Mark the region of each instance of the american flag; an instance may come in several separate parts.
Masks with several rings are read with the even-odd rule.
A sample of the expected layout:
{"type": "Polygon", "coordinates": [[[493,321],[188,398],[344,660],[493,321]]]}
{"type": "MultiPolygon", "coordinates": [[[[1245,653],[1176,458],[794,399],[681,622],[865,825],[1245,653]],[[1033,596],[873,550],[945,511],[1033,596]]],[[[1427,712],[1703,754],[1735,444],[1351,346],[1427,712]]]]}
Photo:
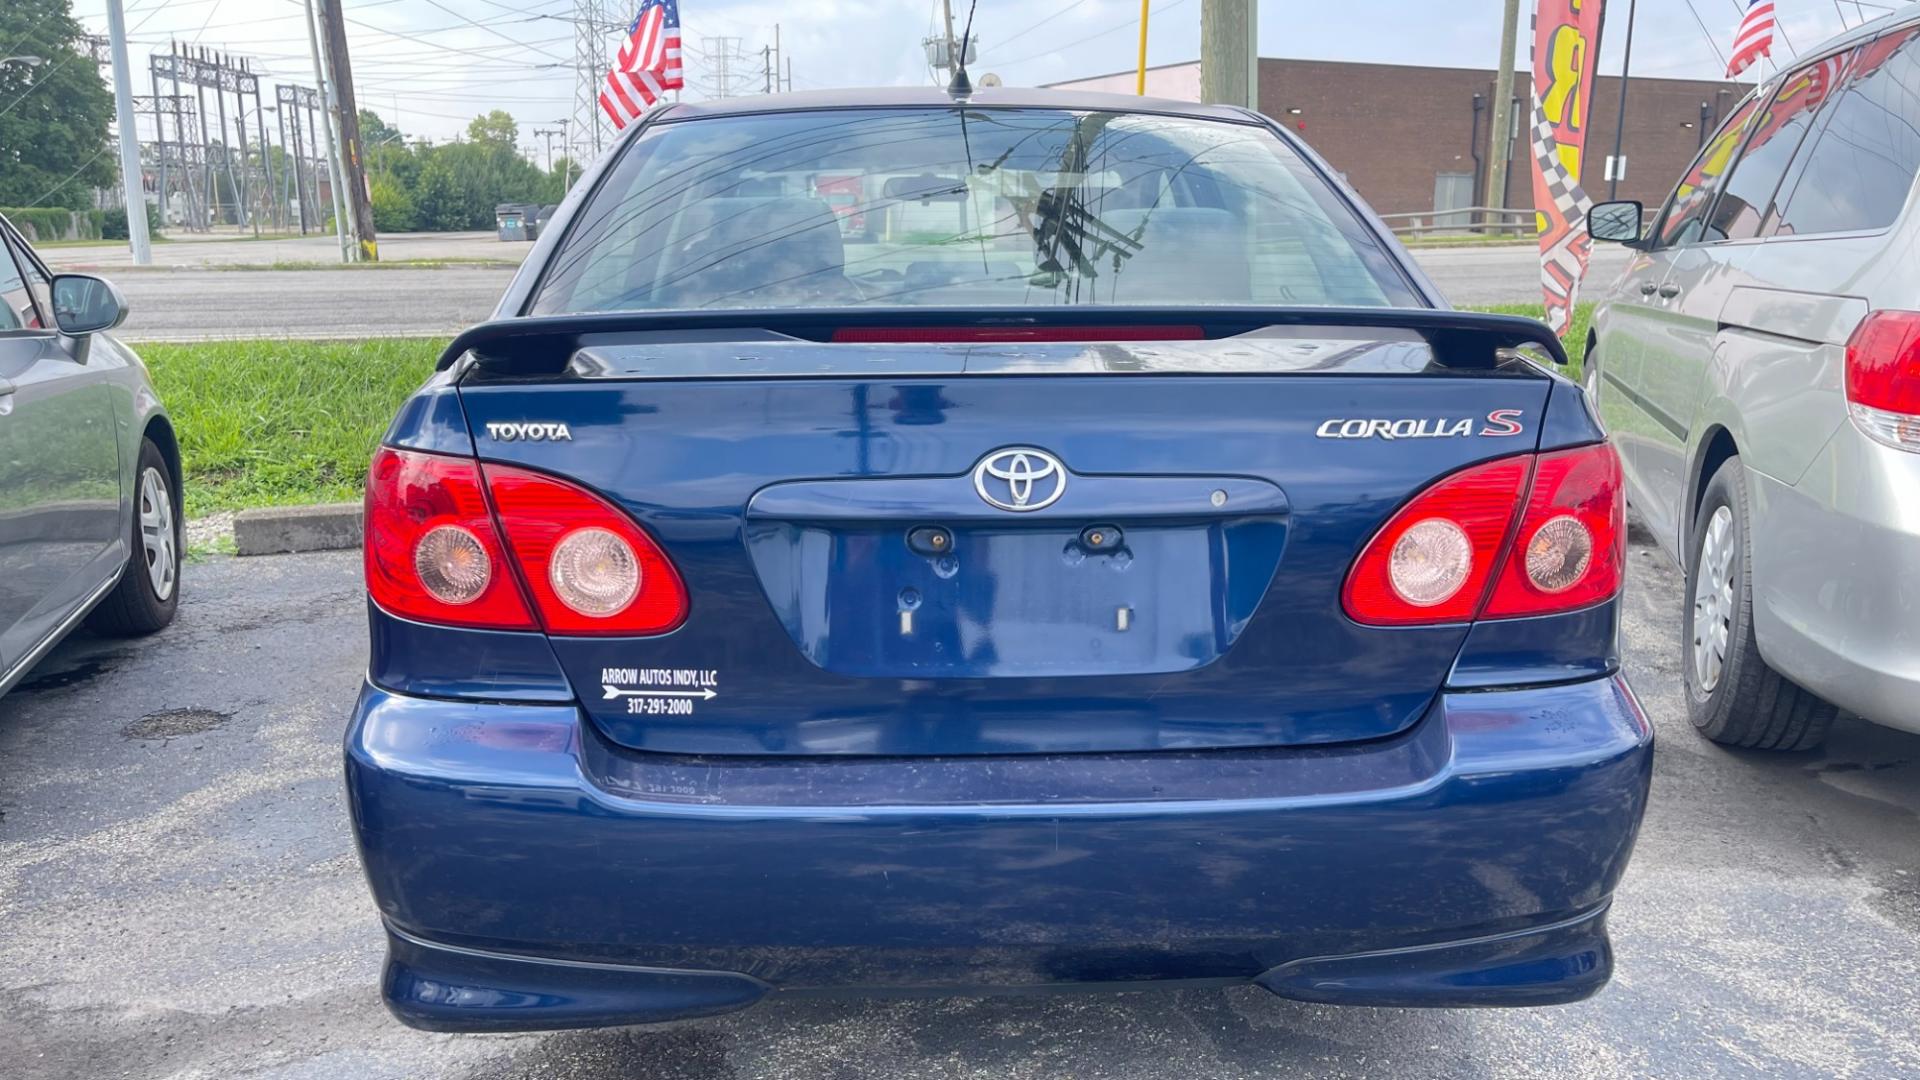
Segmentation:
{"type": "Polygon", "coordinates": [[[683,88],[684,82],[681,54],[680,22],[676,0],[643,0],[599,97],[599,104],[616,129],[621,129],[657,102],[666,90],[683,88]]]}
{"type": "Polygon", "coordinates": [[[1775,27],[1774,0],[1748,0],[1747,11],[1736,33],[1727,72],[1729,78],[1736,76],[1765,56],[1770,56],[1775,27]]]}

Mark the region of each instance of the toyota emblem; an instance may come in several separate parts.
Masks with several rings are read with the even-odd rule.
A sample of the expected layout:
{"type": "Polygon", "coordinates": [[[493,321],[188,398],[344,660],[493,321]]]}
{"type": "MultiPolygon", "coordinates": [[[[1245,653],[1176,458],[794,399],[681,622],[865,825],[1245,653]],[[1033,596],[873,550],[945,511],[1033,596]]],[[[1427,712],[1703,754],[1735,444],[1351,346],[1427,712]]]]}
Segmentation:
{"type": "Polygon", "coordinates": [[[996,451],[982,460],[974,469],[974,486],[980,498],[991,506],[1010,512],[1031,512],[1050,506],[1061,498],[1067,486],[1067,471],[1059,460],[1047,452],[1027,447],[1017,447],[996,451]]]}

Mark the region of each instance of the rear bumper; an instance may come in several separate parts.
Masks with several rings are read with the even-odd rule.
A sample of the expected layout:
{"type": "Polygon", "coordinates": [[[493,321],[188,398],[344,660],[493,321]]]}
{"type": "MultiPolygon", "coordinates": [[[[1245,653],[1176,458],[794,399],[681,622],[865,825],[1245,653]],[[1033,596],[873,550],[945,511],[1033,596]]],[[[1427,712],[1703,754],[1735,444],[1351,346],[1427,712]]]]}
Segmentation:
{"type": "Polygon", "coordinates": [[[524,1030],[670,1020],[740,1008],[772,992],[970,992],[1183,981],[1254,981],[1286,996],[1333,1003],[1443,1006],[1544,1004],[1583,998],[1603,985],[1611,969],[1604,914],[1642,818],[1651,763],[1651,732],[1622,681],[1605,679],[1543,689],[1446,695],[1405,735],[1364,745],[1319,750],[926,759],[693,759],[628,753],[606,745],[574,708],[437,701],[365,689],[347,739],[348,790],[367,874],[391,935],[385,997],[407,1024],[443,1030],[524,1030]]]}
{"type": "Polygon", "coordinates": [[[1755,638],[1768,663],[1792,680],[1846,710],[1883,725],[1920,733],[1920,507],[1911,496],[1920,486],[1920,455],[1874,444],[1849,424],[1843,424],[1796,486],[1750,470],[1748,474],[1753,501],[1752,542],[1755,638]]]}

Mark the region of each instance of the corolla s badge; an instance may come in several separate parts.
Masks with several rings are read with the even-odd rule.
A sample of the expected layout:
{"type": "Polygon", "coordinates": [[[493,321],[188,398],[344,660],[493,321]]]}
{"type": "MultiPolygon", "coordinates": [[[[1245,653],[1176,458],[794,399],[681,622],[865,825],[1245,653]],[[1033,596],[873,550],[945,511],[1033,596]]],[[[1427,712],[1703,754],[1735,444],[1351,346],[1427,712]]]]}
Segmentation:
{"type": "Polygon", "coordinates": [[[1067,473],[1061,462],[1049,453],[1028,447],[1016,447],[997,451],[989,455],[976,466],[973,476],[976,493],[989,505],[1011,512],[1031,512],[1050,506],[1061,498],[1067,486],[1067,473]]]}
{"type": "Polygon", "coordinates": [[[1421,439],[1477,436],[1488,437],[1508,437],[1521,434],[1525,427],[1518,421],[1525,411],[1517,409],[1499,409],[1490,413],[1477,431],[1473,419],[1390,419],[1380,418],[1358,419],[1335,418],[1324,421],[1316,431],[1317,437],[1324,439],[1360,439],[1375,438],[1391,441],[1406,439],[1421,439]]]}

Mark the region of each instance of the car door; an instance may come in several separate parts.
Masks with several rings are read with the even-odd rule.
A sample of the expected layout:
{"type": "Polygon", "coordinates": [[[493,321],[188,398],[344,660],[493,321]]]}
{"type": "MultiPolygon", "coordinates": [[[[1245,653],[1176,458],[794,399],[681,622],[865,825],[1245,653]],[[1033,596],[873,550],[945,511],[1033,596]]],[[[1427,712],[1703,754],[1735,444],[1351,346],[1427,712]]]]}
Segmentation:
{"type": "Polygon", "coordinates": [[[1648,372],[1649,361],[1672,313],[1671,297],[1664,295],[1677,258],[1697,236],[1721,179],[1745,135],[1757,106],[1758,97],[1746,100],[1706,142],[1661,209],[1646,240],[1609,297],[1604,336],[1600,339],[1602,380],[1597,389],[1603,421],[1618,444],[1634,504],[1642,509],[1672,505],[1673,494],[1656,488],[1657,477],[1642,465],[1642,449],[1655,441],[1674,437],[1672,416],[1652,405],[1647,393],[1649,377],[1666,379],[1669,371],[1648,372]]]}
{"type": "Polygon", "coordinates": [[[1687,330],[1691,318],[1711,305],[1712,289],[1701,287],[1716,261],[1723,240],[1708,217],[1764,102],[1771,101],[1771,89],[1764,87],[1742,104],[1707,142],[1669,200],[1650,236],[1649,264],[1637,285],[1638,296],[1620,305],[1631,311],[1632,341],[1637,348],[1631,381],[1621,391],[1623,421],[1609,426],[1620,441],[1623,458],[1633,480],[1634,502],[1658,541],[1677,558],[1679,549],[1673,522],[1684,499],[1681,472],[1673,467],[1673,458],[1687,443],[1694,398],[1711,350],[1701,352],[1687,330]]]}
{"type": "Polygon", "coordinates": [[[46,274],[12,232],[0,225],[0,673],[14,666],[109,578],[123,556],[121,469],[111,394],[104,370],[77,362],[66,341],[51,329],[52,315],[46,304],[46,274]]]}

